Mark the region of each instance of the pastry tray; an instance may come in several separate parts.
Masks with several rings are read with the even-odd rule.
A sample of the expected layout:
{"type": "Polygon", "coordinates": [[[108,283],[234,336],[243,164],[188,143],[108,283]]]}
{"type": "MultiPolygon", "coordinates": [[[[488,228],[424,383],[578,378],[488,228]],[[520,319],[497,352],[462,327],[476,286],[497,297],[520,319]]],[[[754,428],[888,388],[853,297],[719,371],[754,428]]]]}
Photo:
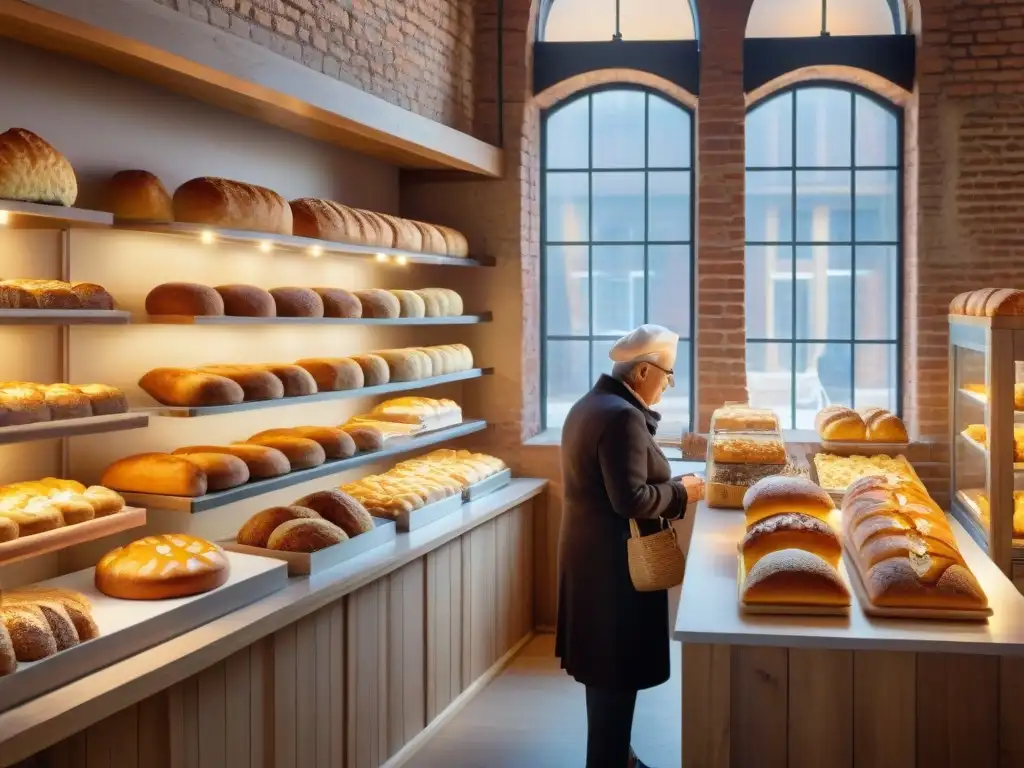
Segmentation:
{"type": "Polygon", "coordinates": [[[910,442],[896,443],[873,442],[863,441],[830,441],[822,439],[820,444],[822,451],[841,456],[848,456],[859,455],[864,456],[889,455],[905,453],[909,447],[910,442]]]}
{"type": "Polygon", "coordinates": [[[126,507],[119,512],[72,525],[66,525],[50,531],[20,537],[11,541],[0,543],[0,565],[4,565],[51,552],[55,552],[70,546],[101,538],[134,528],[144,526],[147,520],[146,509],[126,507]]]}
{"type": "MultiPolygon", "coordinates": [[[[988,448],[983,444],[975,440],[962,431],[959,434],[959,438],[966,444],[974,450],[986,456],[988,455],[988,448]]],[[[1024,472],[1024,462],[1014,462],[1013,466],[1015,472],[1024,472]]]]}
{"type": "Polygon", "coordinates": [[[287,585],[287,567],[282,561],[229,552],[230,574],[228,582],[215,590],[199,595],[167,600],[121,600],[104,595],[94,587],[94,568],[85,569],[34,585],[42,588],[69,589],[83,593],[92,603],[92,614],[102,634],[98,637],[37,662],[19,663],[15,672],[0,678],[0,711],[4,711],[201,626],[278,591],[287,585]]]}
{"type": "Polygon", "coordinates": [[[464,502],[469,502],[477,500],[486,496],[507,486],[511,483],[512,475],[511,469],[506,469],[487,478],[464,489],[462,493],[462,498],[464,502]]]}
{"type": "MultiPolygon", "coordinates": [[[[906,607],[892,608],[878,607],[871,603],[857,567],[853,566],[848,571],[848,580],[852,585],[863,612],[869,617],[878,618],[940,620],[984,622],[994,614],[992,607],[980,610],[925,608],[910,608],[906,607]]],[[[844,541],[844,560],[848,558],[852,562],[852,556],[849,552],[844,541]]]]}
{"type": "Polygon", "coordinates": [[[398,532],[407,532],[414,531],[437,521],[460,510],[463,504],[462,494],[455,494],[446,498],[411,511],[400,513],[395,520],[398,532]]]}
{"type": "Polygon", "coordinates": [[[238,544],[233,541],[218,542],[221,547],[228,551],[280,560],[288,563],[288,575],[295,576],[316,574],[327,570],[395,540],[398,527],[394,521],[377,518],[373,518],[374,529],[335,545],[312,553],[294,552],[286,552],[238,544]]]}
{"type": "MultiPolygon", "coordinates": [[[[840,489],[832,489],[823,487],[819,480],[816,466],[813,455],[808,455],[808,460],[810,476],[811,481],[818,485],[833,499],[837,506],[841,505],[844,497],[848,488],[840,489]]],[[[909,472],[910,478],[923,487],[923,484],[910,462],[903,456],[903,461],[909,472]]]]}
{"type": "MultiPolygon", "coordinates": [[[[791,615],[848,617],[852,608],[849,604],[844,606],[826,605],[758,604],[748,605],[742,601],[743,588],[746,576],[742,553],[737,554],[737,599],[739,610],[743,613],[753,615],[791,615]]],[[[839,571],[841,578],[849,591],[850,585],[850,580],[845,574],[845,569],[841,561],[839,571]]]]}

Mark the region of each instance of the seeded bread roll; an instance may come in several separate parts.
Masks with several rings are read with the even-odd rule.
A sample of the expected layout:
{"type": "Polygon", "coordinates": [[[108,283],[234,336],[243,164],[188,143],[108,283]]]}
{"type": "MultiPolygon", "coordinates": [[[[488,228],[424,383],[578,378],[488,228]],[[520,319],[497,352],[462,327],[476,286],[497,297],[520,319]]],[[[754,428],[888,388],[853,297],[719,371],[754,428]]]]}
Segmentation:
{"type": "Polygon", "coordinates": [[[365,387],[381,386],[390,382],[390,369],[387,362],[379,356],[374,354],[352,356],[351,360],[358,364],[363,372],[365,387]]]}
{"type": "Polygon", "coordinates": [[[220,294],[214,289],[204,285],[193,283],[173,282],[159,285],[152,289],[146,297],[145,306],[147,313],[151,315],[214,316],[223,316],[225,312],[224,302],[220,294]]]}
{"type": "Polygon", "coordinates": [[[356,447],[352,438],[340,428],[331,427],[301,426],[299,427],[271,429],[260,432],[253,436],[252,440],[268,437],[277,437],[288,436],[304,438],[316,441],[324,450],[327,459],[339,459],[348,458],[355,454],[356,447]]]}
{"type": "Polygon", "coordinates": [[[374,528],[372,517],[362,504],[352,497],[337,488],[313,493],[296,500],[295,505],[311,509],[327,520],[339,527],[351,538],[370,531],[374,528]]]}
{"type": "Polygon", "coordinates": [[[296,505],[272,507],[261,511],[252,516],[240,529],[235,540],[238,544],[255,547],[267,548],[268,541],[274,530],[284,523],[292,520],[303,519],[319,519],[319,514],[311,509],[296,505]]]}
{"type": "Polygon", "coordinates": [[[106,185],[107,210],[111,211],[117,219],[124,220],[167,222],[173,221],[173,209],[171,196],[158,178],[152,173],[142,170],[125,170],[114,174],[106,185]]]}
{"type": "Polygon", "coordinates": [[[291,471],[291,465],[286,456],[280,451],[267,446],[243,444],[234,444],[227,446],[192,446],[176,449],[172,455],[207,454],[227,454],[244,461],[249,471],[249,477],[254,480],[281,476],[291,471]]]}
{"type": "Polygon", "coordinates": [[[217,285],[215,290],[221,296],[224,306],[224,314],[230,316],[253,317],[274,317],[278,314],[274,297],[267,291],[256,286],[239,284],[217,285]]]}
{"type": "Polygon", "coordinates": [[[420,318],[425,317],[426,308],[423,298],[413,291],[405,290],[393,290],[389,292],[398,299],[400,307],[399,316],[405,318],[420,318]]]}
{"type": "Polygon", "coordinates": [[[385,434],[380,430],[369,426],[359,425],[347,425],[343,428],[352,438],[357,448],[361,452],[374,452],[383,450],[385,441],[385,434]]]}
{"type": "Polygon", "coordinates": [[[324,306],[324,317],[331,318],[362,318],[362,303],[352,292],[338,288],[320,288],[312,288],[320,297],[324,306]]]}
{"type": "Polygon", "coordinates": [[[338,526],[322,519],[296,519],[280,524],[268,538],[267,549],[291,552],[312,553],[343,542],[349,538],[338,526]]]}
{"type": "Polygon", "coordinates": [[[326,455],[322,446],[314,440],[295,436],[283,436],[273,436],[253,437],[246,441],[247,444],[261,445],[279,450],[288,458],[292,471],[307,469],[322,465],[326,460],[326,455]]]}
{"type": "Polygon", "coordinates": [[[25,604],[10,605],[0,604],[0,621],[5,627],[10,638],[16,659],[20,662],[34,662],[58,653],[57,641],[44,614],[37,606],[25,604]]]}
{"type": "Polygon", "coordinates": [[[278,317],[293,317],[320,318],[324,317],[324,306],[323,301],[317,292],[307,288],[289,287],[271,289],[270,293],[275,300],[278,317]]]}
{"type": "Polygon", "coordinates": [[[0,677],[13,673],[17,665],[17,659],[12,640],[1,617],[0,620],[0,677]]]}
{"type": "Polygon", "coordinates": [[[170,406],[208,406],[225,405],[241,403],[245,398],[245,394],[241,386],[229,378],[222,376],[190,369],[174,368],[158,368],[150,371],[140,379],[139,386],[159,403],[170,406]]]}
{"type": "Polygon", "coordinates": [[[296,364],[308,371],[315,381],[319,391],[324,392],[349,390],[362,388],[364,384],[363,371],[359,364],[349,358],[310,358],[297,361],[296,364]]]}
{"type": "Polygon", "coordinates": [[[747,574],[744,584],[742,601],[746,604],[817,605],[847,606],[851,603],[849,591],[836,570],[819,556],[800,549],[786,549],[769,553],[759,559],[747,574]]]}
{"type": "Polygon", "coordinates": [[[362,316],[367,318],[382,319],[392,319],[400,317],[401,311],[401,304],[398,298],[386,290],[378,289],[367,289],[353,292],[362,304],[362,316]]]}
{"type": "Polygon", "coordinates": [[[184,457],[157,453],[147,453],[126,457],[108,466],[101,478],[101,485],[119,491],[190,497],[197,497],[206,494],[208,487],[207,475],[200,466],[184,457]]]}
{"type": "Polygon", "coordinates": [[[85,282],[72,282],[71,285],[73,291],[81,303],[82,309],[103,310],[112,310],[114,307],[114,301],[112,296],[103,287],[93,283],[85,282]]]}
{"type": "Polygon", "coordinates": [[[318,391],[316,381],[306,369],[294,364],[284,364],[272,363],[255,366],[271,373],[279,379],[283,386],[284,397],[296,397],[312,395],[318,391]]]}
{"type": "Polygon", "coordinates": [[[838,568],[842,552],[840,541],[834,530],[825,522],[817,518],[799,513],[782,513],[761,520],[750,527],[741,543],[741,549],[744,559],[745,569],[749,572],[759,559],[772,552],[787,549],[802,549],[817,555],[834,568],[838,568]]]}
{"type": "Polygon", "coordinates": [[[69,161],[49,143],[31,131],[20,128],[11,128],[0,135],[0,199],[16,200],[72,207],[77,199],[78,187],[74,171],[69,161]]]}
{"type": "Polygon", "coordinates": [[[284,398],[284,387],[282,381],[272,373],[254,366],[238,365],[213,365],[196,369],[200,372],[222,376],[235,382],[242,388],[244,401],[257,401],[279,399],[284,398]]]}
{"type": "Polygon", "coordinates": [[[830,496],[813,482],[799,477],[774,476],[762,479],[747,490],[743,501],[748,528],[759,521],[773,515],[788,512],[799,512],[828,522],[835,505],[830,496]]]}
{"type": "Polygon", "coordinates": [[[79,638],[83,642],[96,638],[100,635],[100,631],[91,613],[91,604],[86,596],[75,590],[35,587],[26,587],[7,591],[4,595],[4,604],[36,604],[42,602],[58,603],[71,619],[79,638]]]}
{"type": "Polygon", "coordinates": [[[236,181],[209,177],[201,177],[186,182],[175,191],[172,201],[175,221],[208,225],[212,227],[287,235],[292,235],[292,214],[289,205],[281,196],[269,189],[236,181]]]}
{"type": "Polygon", "coordinates": [[[422,250],[425,253],[441,255],[447,255],[447,245],[443,234],[435,225],[423,222],[415,221],[410,221],[421,233],[423,241],[422,250]]]}

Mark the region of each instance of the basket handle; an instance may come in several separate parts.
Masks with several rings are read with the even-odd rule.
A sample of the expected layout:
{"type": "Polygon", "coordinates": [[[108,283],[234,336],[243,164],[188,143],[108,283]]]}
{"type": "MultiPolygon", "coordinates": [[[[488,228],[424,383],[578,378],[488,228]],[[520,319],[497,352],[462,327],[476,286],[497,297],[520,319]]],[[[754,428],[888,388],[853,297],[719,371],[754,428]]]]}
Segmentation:
{"type": "MultiPolygon", "coordinates": [[[[643,538],[642,534],[640,533],[638,524],[636,518],[629,518],[630,537],[636,539],[643,538]]],[[[663,517],[659,517],[658,519],[661,531],[667,528],[675,534],[675,530],[663,517]]]]}

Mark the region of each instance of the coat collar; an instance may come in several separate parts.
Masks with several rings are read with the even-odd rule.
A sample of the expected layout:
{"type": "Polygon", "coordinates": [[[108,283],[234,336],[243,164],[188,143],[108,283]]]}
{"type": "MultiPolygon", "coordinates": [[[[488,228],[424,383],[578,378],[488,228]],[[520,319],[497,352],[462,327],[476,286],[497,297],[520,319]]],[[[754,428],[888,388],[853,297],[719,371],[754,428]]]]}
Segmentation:
{"type": "Polygon", "coordinates": [[[652,436],[656,433],[658,425],[661,418],[660,414],[648,408],[640,399],[633,390],[621,382],[603,373],[593,388],[593,392],[612,394],[620,397],[639,410],[644,416],[648,430],[652,436]]]}

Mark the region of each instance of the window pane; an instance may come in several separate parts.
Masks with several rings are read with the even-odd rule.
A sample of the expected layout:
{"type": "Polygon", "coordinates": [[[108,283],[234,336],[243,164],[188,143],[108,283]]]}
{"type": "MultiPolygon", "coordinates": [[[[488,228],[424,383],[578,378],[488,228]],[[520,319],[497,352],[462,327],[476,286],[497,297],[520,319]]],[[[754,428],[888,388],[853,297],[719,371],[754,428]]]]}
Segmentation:
{"type": "Polygon", "coordinates": [[[648,249],[648,322],[664,326],[684,337],[690,337],[691,289],[691,245],[650,245],[648,249]]]}
{"type": "Polygon", "coordinates": [[[650,167],[671,168],[689,168],[691,164],[691,116],[685,109],[651,93],[648,97],[649,124],[648,129],[649,133],[648,162],[650,167]]]}
{"type": "Polygon", "coordinates": [[[871,406],[883,407],[894,412],[900,412],[896,394],[897,370],[897,348],[895,344],[863,344],[857,346],[855,355],[856,370],[855,404],[857,408],[871,406]]]}
{"type": "Polygon", "coordinates": [[[756,242],[792,241],[792,174],[787,171],[753,171],[746,174],[746,240],[756,242]]]}
{"type": "Polygon", "coordinates": [[[611,341],[597,340],[592,343],[592,364],[594,383],[601,374],[610,374],[614,364],[609,357],[609,353],[615,342],[611,341]]]}
{"type": "Polygon", "coordinates": [[[645,202],[644,173],[605,172],[593,174],[593,215],[592,238],[596,241],[626,241],[643,242],[645,233],[644,208],[645,202]]]}
{"type": "Polygon", "coordinates": [[[648,176],[649,191],[648,214],[648,239],[652,241],[690,241],[690,172],[651,172],[648,176]]]}
{"type": "Polygon", "coordinates": [[[822,242],[851,241],[851,174],[847,171],[803,171],[797,173],[797,240],[803,242],[822,242]]]}
{"type": "Polygon", "coordinates": [[[567,168],[576,169],[585,169],[589,167],[589,100],[585,97],[573,101],[551,113],[546,120],[546,162],[549,169],[567,168]]]}
{"type": "Polygon", "coordinates": [[[809,167],[849,167],[851,163],[852,96],[850,92],[834,88],[803,88],[796,93],[797,126],[797,165],[809,167]]]}
{"type": "Polygon", "coordinates": [[[769,408],[775,411],[779,417],[782,428],[793,428],[792,409],[792,347],[789,342],[781,343],[771,342],[769,343],[748,343],[746,365],[749,397],[752,405],[761,408],[769,408]]]}
{"type": "Polygon", "coordinates": [[[593,127],[593,168],[643,168],[645,164],[645,93],[635,90],[613,90],[595,93],[592,97],[593,127]]]}
{"type": "Polygon", "coordinates": [[[898,171],[857,171],[856,176],[856,238],[858,242],[868,241],[877,242],[896,242],[899,238],[898,208],[897,199],[898,171]]]}
{"type": "Polygon", "coordinates": [[[615,28],[615,0],[553,0],[548,13],[542,39],[548,41],[611,41],[615,28]]]}
{"type": "Polygon", "coordinates": [[[546,381],[547,427],[561,426],[569,409],[589,388],[589,358],[590,346],[588,341],[552,341],[548,340],[546,352],[546,381]]]}
{"type": "Polygon", "coordinates": [[[822,246],[798,247],[795,335],[797,339],[850,339],[852,327],[851,248],[847,246],[822,246]]]}
{"type": "Polygon", "coordinates": [[[586,336],[589,332],[588,248],[584,246],[547,246],[545,250],[546,255],[545,272],[546,291],[545,304],[547,334],[559,336],[586,336]]]}
{"type": "Polygon", "coordinates": [[[677,356],[674,368],[675,374],[675,387],[667,390],[664,394],[661,401],[654,409],[663,416],[658,429],[659,435],[675,438],[679,438],[684,430],[689,428],[691,408],[690,397],[690,342],[680,341],[677,348],[677,356]]]}
{"type": "Polygon", "coordinates": [[[546,239],[552,242],[573,242],[586,241],[589,223],[588,173],[547,173],[546,178],[546,194],[547,198],[546,215],[546,239]]]}
{"type": "MultiPolygon", "coordinates": [[[[624,40],[693,40],[695,36],[692,12],[688,0],[621,0],[620,21],[620,28],[624,40]]],[[[559,3],[565,0],[554,0],[559,3]]]]}
{"type": "Polygon", "coordinates": [[[746,248],[745,269],[745,298],[746,330],[748,338],[791,338],[793,331],[793,305],[792,246],[750,246],[746,248]]]}
{"type": "Polygon", "coordinates": [[[865,166],[896,166],[898,162],[898,123],[896,115],[871,99],[857,94],[855,108],[856,165],[865,166]]]}
{"type": "Polygon", "coordinates": [[[809,418],[800,428],[813,428],[815,415],[820,408],[829,404],[853,406],[853,344],[808,344],[797,346],[797,357],[801,365],[798,369],[798,412],[804,409],[809,410],[809,418]]]}
{"type": "Polygon", "coordinates": [[[858,338],[896,340],[898,336],[897,317],[898,295],[898,250],[896,246],[858,246],[856,250],[857,275],[856,324],[858,338]]]}
{"type": "Polygon", "coordinates": [[[593,302],[593,335],[605,335],[622,336],[643,323],[644,319],[645,288],[644,271],[644,250],[642,245],[624,246],[593,246],[593,279],[594,283],[593,302]]]}
{"type": "Polygon", "coordinates": [[[793,165],[793,94],[789,92],[770,99],[751,110],[747,115],[746,144],[746,166],[751,167],[784,167],[793,165]]]}
{"type": "MultiPolygon", "coordinates": [[[[748,17],[745,37],[816,37],[821,33],[822,0],[755,0],[748,17]]],[[[828,0],[826,28],[831,35],[894,35],[894,23],[888,0],[828,0]]]]}

